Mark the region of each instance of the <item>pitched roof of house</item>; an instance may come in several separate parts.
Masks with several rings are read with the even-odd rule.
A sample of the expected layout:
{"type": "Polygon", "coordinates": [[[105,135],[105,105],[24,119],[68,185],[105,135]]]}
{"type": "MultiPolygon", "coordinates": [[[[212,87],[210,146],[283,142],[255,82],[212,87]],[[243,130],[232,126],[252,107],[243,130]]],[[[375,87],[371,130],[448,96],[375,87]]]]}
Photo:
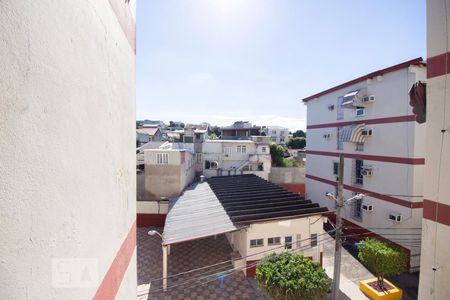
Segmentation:
{"type": "Polygon", "coordinates": [[[140,133],[144,133],[149,135],[150,136],[154,136],[157,132],[160,129],[157,127],[146,127],[142,128],[136,129],[136,132],[140,133]]]}
{"type": "Polygon", "coordinates": [[[411,65],[426,65],[421,56],[417,58],[413,59],[399,64],[370,73],[352,80],[336,86],[323,91],[305,98],[301,100],[306,103],[306,102],[335,91],[355,84],[368,79],[371,79],[380,75],[382,75],[408,67],[411,65]]]}
{"type": "Polygon", "coordinates": [[[221,203],[231,220],[235,223],[250,223],[278,219],[294,218],[303,216],[321,214],[329,210],[325,207],[321,207],[317,204],[305,199],[253,174],[246,175],[214,177],[208,179],[209,185],[221,203]]]}
{"type": "Polygon", "coordinates": [[[164,228],[163,237],[163,244],[167,245],[215,235],[238,230],[229,217],[221,204],[207,182],[202,182],[186,189],[183,194],[179,197],[167,215],[164,228]]]}

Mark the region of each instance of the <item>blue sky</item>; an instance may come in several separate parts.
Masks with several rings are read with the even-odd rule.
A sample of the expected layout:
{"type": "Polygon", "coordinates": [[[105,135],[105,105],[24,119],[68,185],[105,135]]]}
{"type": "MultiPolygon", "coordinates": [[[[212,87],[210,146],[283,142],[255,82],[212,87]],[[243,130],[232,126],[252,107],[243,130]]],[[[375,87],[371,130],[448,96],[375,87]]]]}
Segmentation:
{"type": "Polygon", "coordinates": [[[279,125],[288,127],[292,130],[306,128],[306,107],[302,104],[301,99],[312,94],[373,71],[420,56],[426,58],[426,0],[379,0],[375,1],[287,0],[137,0],[137,59],[136,63],[137,99],[137,119],[180,120],[189,123],[209,122],[214,125],[227,125],[236,120],[248,120],[257,125],[279,125]]]}

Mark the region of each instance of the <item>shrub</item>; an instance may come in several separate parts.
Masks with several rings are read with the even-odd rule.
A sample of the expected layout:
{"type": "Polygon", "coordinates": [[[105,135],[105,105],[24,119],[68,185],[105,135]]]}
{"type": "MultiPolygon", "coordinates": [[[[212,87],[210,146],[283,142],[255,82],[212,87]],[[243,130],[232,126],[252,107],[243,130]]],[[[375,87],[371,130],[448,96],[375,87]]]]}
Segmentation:
{"type": "Polygon", "coordinates": [[[281,254],[272,254],[263,258],[261,264],[256,267],[256,278],[266,289],[269,295],[276,299],[325,299],[329,290],[331,282],[326,274],[324,269],[320,267],[317,263],[301,255],[288,252],[284,252],[281,254]]]}

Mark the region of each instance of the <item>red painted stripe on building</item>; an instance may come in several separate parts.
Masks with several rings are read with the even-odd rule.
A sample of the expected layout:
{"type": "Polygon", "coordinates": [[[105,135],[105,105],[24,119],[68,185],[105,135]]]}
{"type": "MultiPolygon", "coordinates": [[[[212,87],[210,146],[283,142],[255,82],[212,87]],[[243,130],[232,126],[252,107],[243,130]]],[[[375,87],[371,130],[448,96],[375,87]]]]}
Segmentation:
{"type": "MultiPolygon", "coordinates": [[[[423,208],[423,202],[412,202],[390,196],[384,195],[379,193],[356,187],[349,185],[344,184],[344,189],[348,190],[353,192],[362,193],[368,196],[372,197],[388,202],[398,205],[410,208],[423,208]]],[[[334,181],[318,177],[306,173],[306,178],[307,178],[327,184],[337,186],[337,181],[334,181]]]]}
{"type": "Polygon", "coordinates": [[[93,299],[96,300],[114,300],[119,290],[120,286],[132,257],[136,246],[136,222],[134,222],[126,237],[117,253],[115,258],[103,279],[93,299]]]}
{"type": "Polygon", "coordinates": [[[134,52],[136,52],[136,40],[135,25],[135,21],[133,15],[129,6],[129,1],[121,0],[109,0],[109,2],[127,39],[130,45],[134,52]]]}
{"type": "Polygon", "coordinates": [[[425,199],[424,201],[423,210],[423,218],[445,225],[450,226],[450,205],[445,204],[425,199]]]}
{"type": "MultiPolygon", "coordinates": [[[[345,158],[358,159],[376,161],[395,163],[403,164],[420,165],[425,165],[425,158],[411,158],[397,157],[387,156],[371,155],[352,153],[343,153],[345,158]]],[[[323,151],[307,150],[305,154],[316,155],[328,156],[335,157],[339,157],[340,153],[338,152],[329,152],[323,151]]]]}
{"type": "Polygon", "coordinates": [[[448,52],[435,56],[431,57],[427,59],[427,78],[431,78],[444,75],[449,73],[450,71],[450,52],[448,52]]]}
{"type": "Polygon", "coordinates": [[[405,122],[411,122],[415,121],[415,115],[408,115],[406,116],[388,117],[384,118],[368,119],[363,119],[351,121],[347,121],[330,123],[317,124],[313,125],[309,125],[308,124],[307,129],[330,128],[335,127],[339,127],[352,125],[359,124],[369,124],[367,125],[380,124],[396,123],[405,122]]]}
{"type": "Polygon", "coordinates": [[[302,101],[306,103],[307,102],[314,99],[338,90],[355,84],[366,80],[371,79],[377,76],[382,75],[408,67],[411,65],[424,65],[422,57],[416,58],[393,66],[373,72],[355,79],[339,85],[326,90],[308,97],[304,98],[302,101]]]}
{"type": "Polygon", "coordinates": [[[148,227],[152,226],[157,227],[164,227],[166,218],[166,214],[144,214],[138,213],[137,216],[137,227],[148,227]]]}

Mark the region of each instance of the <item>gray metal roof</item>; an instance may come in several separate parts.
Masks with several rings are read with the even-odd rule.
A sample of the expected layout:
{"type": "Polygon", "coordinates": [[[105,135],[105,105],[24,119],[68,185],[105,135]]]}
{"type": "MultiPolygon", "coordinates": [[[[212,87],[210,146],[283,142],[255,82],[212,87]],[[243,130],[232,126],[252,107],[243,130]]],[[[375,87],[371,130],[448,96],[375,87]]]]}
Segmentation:
{"type": "Polygon", "coordinates": [[[210,236],[238,230],[231,220],[220,202],[212,190],[207,182],[197,184],[193,187],[188,189],[179,197],[174,205],[167,215],[163,235],[163,244],[167,245],[210,236]]]}

